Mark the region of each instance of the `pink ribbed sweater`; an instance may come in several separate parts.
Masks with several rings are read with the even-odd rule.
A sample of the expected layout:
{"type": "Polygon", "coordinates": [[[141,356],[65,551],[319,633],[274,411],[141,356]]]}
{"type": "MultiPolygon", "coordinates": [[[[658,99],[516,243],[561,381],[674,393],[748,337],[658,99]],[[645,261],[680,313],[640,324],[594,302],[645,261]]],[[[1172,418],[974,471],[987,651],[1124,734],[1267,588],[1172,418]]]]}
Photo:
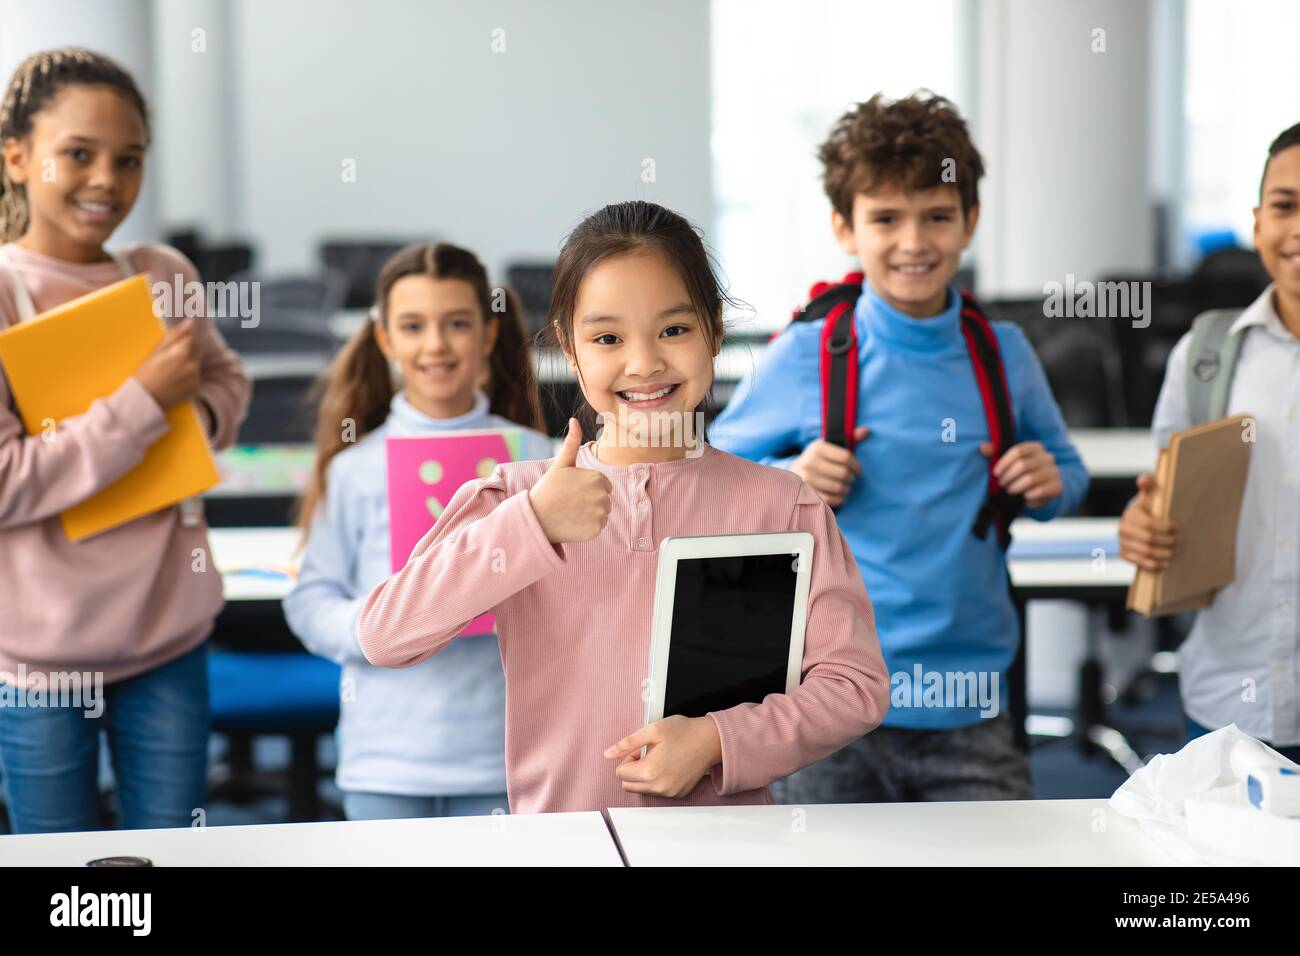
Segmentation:
{"type": "Polygon", "coordinates": [[[771,803],[767,784],[825,756],[878,725],[888,705],[888,682],[862,577],[828,507],[795,473],[750,462],[706,445],[699,457],[621,467],[599,461],[588,443],[579,449],[577,466],[600,469],[613,483],[613,506],[606,528],[591,542],[550,544],[526,494],[550,466],[550,460],[499,464],[489,477],[464,484],[401,570],[371,592],[359,616],[358,637],[363,652],[376,665],[398,667],[419,663],[445,646],[469,621],[490,608],[495,612],[506,678],[506,761],[511,812],[602,810],[609,807],[771,803]],[[642,725],[658,542],[668,536],[788,530],[811,532],[815,539],[802,683],[796,692],[710,714],[719,731],[723,758],[683,801],[625,792],[604,750],[642,725]]]}

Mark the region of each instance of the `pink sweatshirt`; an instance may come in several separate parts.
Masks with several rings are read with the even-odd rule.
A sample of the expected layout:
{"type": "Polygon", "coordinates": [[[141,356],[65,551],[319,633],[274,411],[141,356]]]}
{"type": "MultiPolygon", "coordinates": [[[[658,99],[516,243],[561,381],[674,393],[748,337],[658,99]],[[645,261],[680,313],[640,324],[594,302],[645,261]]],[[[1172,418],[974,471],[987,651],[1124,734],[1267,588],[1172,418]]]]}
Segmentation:
{"type": "Polygon", "coordinates": [[[550,460],[499,464],[489,477],[464,484],[402,570],[371,591],[357,621],[360,647],[372,663],[393,668],[414,665],[446,646],[470,620],[490,609],[495,612],[506,679],[506,766],[512,812],[602,810],[609,807],[771,803],[768,784],[833,752],[879,725],[888,705],[888,681],[862,576],[828,506],[795,473],[750,462],[706,445],[700,457],[620,467],[598,461],[589,442],[578,450],[577,465],[601,470],[613,484],[612,510],[606,527],[593,541],[552,545],[543,531],[527,493],[550,466],[550,460]],[[786,530],[811,532],[815,539],[802,683],[795,691],[710,714],[722,740],[722,760],[683,801],[625,792],[604,750],[643,725],[642,687],[647,674],[658,543],[663,537],[786,530]]]}
{"type": "MultiPolygon", "coordinates": [[[[140,673],[180,656],[204,640],[222,603],[222,579],[213,565],[205,524],[184,527],[174,506],[75,543],[66,537],[58,514],[113,483],[141,460],[148,447],[170,429],[162,409],[136,378],[130,378],[112,394],[94,402],[86,413],[60,421],[53,442],[27,436],[15,410],[7,379],[0,374],[0,618],[0,680],[15,681],[22,663],[32,685],[36,671],[101,671],[106,684],[140,673]],[[196,562],[194,549],[202,549],[204,562],[196,562]]],[[[200,419],[211,426],[213,447],[229,447],[247,410],[251,386],[238,357],[227,347],[211,321],[195,319],[195,337],[201,352],[200,419]]],[[[39,313],[124,278],[116,262],[75,264],[8,244],[0,247],[0,263],[19,274],[39,313]]],[[[139,245],[126,250],[132,267],[148,273],[151,282],[199,281],[195,267],[176,250],[160,245],[139,245]]],[[[16,300],[5,276],[0,278],[0,329],[18,320],[16,300]]]]}

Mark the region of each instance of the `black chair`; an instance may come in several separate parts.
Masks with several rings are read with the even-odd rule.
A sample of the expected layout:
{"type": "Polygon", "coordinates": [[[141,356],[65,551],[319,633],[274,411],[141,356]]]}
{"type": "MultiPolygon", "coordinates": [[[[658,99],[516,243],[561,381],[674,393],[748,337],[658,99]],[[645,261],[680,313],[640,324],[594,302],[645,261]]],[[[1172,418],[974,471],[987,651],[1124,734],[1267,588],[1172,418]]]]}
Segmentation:
{"type": "Polygon", "coordinates": [[[239,442],[246,445],[310,443],[313,439],[317,413],[313,387],[327,365],[317,361],[315,356],[301,356],[303,366],[278,369],[272,366],[261,367],[256,363],[249,363],[252,390],[248,415],[240,429],[239,442]]]}
{"type": "Polygon", "coordinates": [[[1228,308],[1244,308],[1256,299],[1272,280],[1255,251],[1237,247],[1217,249],[1205,257],[1188,278],[1191,294],[1198,303],[1201,310],[1228,308]]]}
{"type": "Polygon", "coordinates": [[[254,252],[250,245],[239,243],[201,247],[193,259],[203,281],[224,282],[239,274],[251,270],[254,262],[254,252]]]}
{"type": "MultiPolygon", "coordinates": [[[[258,295],[258,314],[254,328],[308,332],[318,332],[330,335],[330,320],[343,308],[347,292],[347,279],[340,271],[327,269],[316,275],[282,276],[262,279],[250,272],[239,273],[230,280],[237,283],[256,283],[258,295]]],[[[220,318],[231,318],[222,314],[214,301],[212,312],[220,318]]]]}
{"type": "Polygon", "coordinates": [[[176,249],[192,261],[197,263],[199,253],[203,245],[201,234],[197,229],[189,228],[171,230],[163,236],[166,244],[176,249]]]}
{"type": "MultiPolygon", "coordinates": [[[[227,650],[215,646],[209,651],[208,666],[212,702],[212,731],[227,739],[227,748],[210,773],[209,799],[243,803],[268,795],[287,795],[289,822],[309,822],[321,819],[323,805],[317,790],[322,771],[317,758],[318,740],[334,731],[339,717],[339,665],[303,652],[246,652],[227,650]],[[284,737],[290,742],[291,758],[287,775],[257,770],[252,757],[253,740],[260,736],[284,737]]],[[[331,816],[341,816],[337,808],[331,808],[331,816]]]]}
{"type": "Polygon", "coordinates": [[[1194,290],[1185,280],[1155,279],[1149,276],[1108,276],[1104,281],[1150,283],[1148,326],[1136,327],[1129,321],[1116,321],[1112,325],[1118,346],[1124,393],[1130,427],[1150,426],[1155,406],[1164,377],[1168,356],[1183,334],[1189,330],[1193,319],[1202,309],[1194,290]]]}
{"type": "Polygon", "coordinates": [[[190,228],[172,231],[166,235],[165,241],[184,255],[194,263],[203,281],[224,282],[236,274],[250,270],[254,260],[253,248],[245,243],[207,244],[199,230],[190,228]]]}
{"type": "Polygon", "coordinates": [[[261,355],[289,354],[296,355],[310,354],[317,357],[321,366],[327,365],[338,345],[337,340],[326,330],[297,327],[282,328],[257,326],[253,327],[244,327],[239,318],[231,319],[218,319],[216,323],[218,329],[229,346],[246,358],[261,355]]]}
{"type": "Polygon", "coordinates": [[[1071,428],[1116,427],[1125,424],[1127,418],[1118,348],[1105,320],[1090,318],[1063,318],[1045,316],[1042,297],[992,300],[984,304],[990,319],[1014,322],[1021,327],[1036,352],[1066,422],[1071,428]]]}
{"type": "Polygon", "coordinates": [[[319,248],[319,259],[326,269],[337,271],[344,277],[346,290],[343,305],[344,309],[367,308],[374,303],[377,277],[385,262],[409,243],[394,241],[354,241],[330,240],[322,243],[319,248]]]}
{"type": "Polygon", "coordinates": [[[528,324],[527,333],[535,336],[544,326],[549,309],[554,277],[554,262],[524,263],[512,263],[507,268],[507,280],[511,288],[515,290],[521,300],[528,324]]]}
{"type": "MultiPolygon", "coordinates": [[[[330,321],[343,304],[345,295],[345,279],[340,273],[328,271],[320,276],[288,277],[260,280],[250,273],[240,273],[230,280],[240,284],[256,282],[258,286],[257,315],[231,314],[231,303],[222,304],[215,290],[210,307],[218,329],[231,347],[244,356],[276,354],[312,355],[324,366],[339,345],[330,328],[330,321]]],[[[251,301],[241,292],[240,310],[251,301]]]]}

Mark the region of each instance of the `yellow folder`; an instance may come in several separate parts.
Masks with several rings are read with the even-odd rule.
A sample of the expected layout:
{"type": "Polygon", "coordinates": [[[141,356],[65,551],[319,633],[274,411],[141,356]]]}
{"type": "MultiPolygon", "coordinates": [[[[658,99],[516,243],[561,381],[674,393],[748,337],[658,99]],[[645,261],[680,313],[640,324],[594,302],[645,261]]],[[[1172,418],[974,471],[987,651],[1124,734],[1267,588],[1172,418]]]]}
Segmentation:
{"type": "MultiPolygon", "coordinates": [[[[52,432],[51,440],[58,441],[58,433],[45,425],[86,412],[94,400],[109,396],[121,386],[164,336],[164,326],[153,310],[153,300],[145,276],[140,274],[98,290],[0,332],[0,356],[27,433],[34,436],[52,432]]],[[[142,461],[113,484],[61,514],[65,534],[74,542],[180,502],[219,483],[219,471],[194,405],[186,401],[166,410],[170,430],[148,449],[142,461]]]]}

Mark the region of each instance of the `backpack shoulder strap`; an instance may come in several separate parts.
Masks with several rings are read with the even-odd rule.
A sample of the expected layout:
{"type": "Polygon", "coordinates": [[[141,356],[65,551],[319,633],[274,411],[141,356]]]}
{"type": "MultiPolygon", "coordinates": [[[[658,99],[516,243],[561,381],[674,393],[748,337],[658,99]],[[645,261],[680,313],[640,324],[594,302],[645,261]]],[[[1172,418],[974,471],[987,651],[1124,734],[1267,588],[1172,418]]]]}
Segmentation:
{"type": "Polygon", "coordinates": [[[999,540],[1003,548],[1009,547],[1011,523],[1024,508],[1024,495],[1010,495],[1001,487],[993,468],[1004,452],[1016,444],[1014,413],[999,344],[991,324],[971,293],[963,291],[961,310],[962,331],[979,390],[987,424],[994,449],[988,460],[987,494],[972,529],[976,536],[984,538],[990,526],[996,525],[999,540]]]}
{"type": "Polygon", "coordinates": [[[855,449],[853,435],[857,420],[858,354],[854,305],[848,302],[839,302],[828,314],[822,331],[820,376],[822,385],[822,407],[824,439],[851,452],[855,449]]]}
{"type": "Polygon", "coordinates": [[[6,265],[0,264],[0,279],[10,290],[14,299],[17,312],[17,322],[23,322],[27,321],[36,316],[34,304],[26,285],[18,271],[6,265]]]}
{"type": "Polygon", "coordinates": [[[1211,310],[1197,316],[1192,325],[1192,335],[1187,357],[1186,391],[1189,422],[1194,425],[1220,418],[1225,413],[1234,370],[1244,333],[1230,334],[1231,327],[1241,313],[1240,309],[1211,310]]]}
{"type": "Polygon", "coordinates": [[[792,322],[826,320],[821,334],[819,352],[820,362],[821,404],[823,439],[851,452],[854,448],[853,432],[857,421],[858,367],[857,363],[858,345],[855,323],[855,306],[862,293],[862,273],[849,273],[841,283],[818,283],[811,288],[811,300],[805,308],[795,311],[792,322]]]}
{"type": "Polygon", "coordinates": [[[122,272],[124,278],[129,278],[136,274],[138,270],[134,268],[130,260],[129,254],[123,250],[110,250],[108,253],[117,264],[122,272]]]}

